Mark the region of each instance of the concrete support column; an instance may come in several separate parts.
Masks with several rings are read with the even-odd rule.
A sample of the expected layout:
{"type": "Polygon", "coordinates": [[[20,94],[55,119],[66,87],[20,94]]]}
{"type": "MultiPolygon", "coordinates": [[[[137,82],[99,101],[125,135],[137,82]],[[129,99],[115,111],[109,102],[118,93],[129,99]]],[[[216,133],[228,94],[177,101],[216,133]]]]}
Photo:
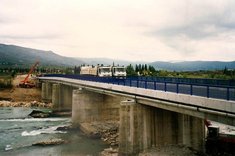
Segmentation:
{"type": "Polygon", "coordinates": [[[72,107],[72,118],[74,125],[85,122],[102,121],[119,121],[119,115],[120,103],[124,98],[113,96],[106,95],[99,93],[88,91],[84,89],[73,90],[72,107]]]}
{"type": "Polygon", "coordinates": [[[67,110],[71,110],[72,108],[72,96],[73,88],[70,86],[68,86],[60,84],[53,84],[52,89],[52,103],[54,107],[54,110],[63,111],[67,110]]]}
{"type": "Polygon", "coordinates": [[[198,118],[166,110],[151,107],[138,104],[133,100],[129,101],[125,101],[121,102],[120,115],[119,140],[120,140],[119,147],[119,155],[134,155],[140,151],[156,146],[178,145],[181,144],[191,147],[200,151],[204,151],[203,150],[205,131],[203,120],[198,118]]]}
{"type": "Polygon", "coordinates": [[[203,151],[204,149],[205,139],[204,141],[205,135],[205,129],[204,120],[199,118],[194,117],[187,115],[185,115],[181,114],[181,115],[179,118],[179,123],[180,127],[179,131],[180,143],[193,148],[197,150],[203,151]]]}
{"type": "Polygon", "coordinates": [[[46,82],[47,83],[42,83],[42,93],[41,94],[43,103],[44,102],[51,102],[52,100],[52,83],[46,82]]]}
{"type": "Polygon", "coordinates": [[[101,109],[102,119],[100,120],[107,121],[109,120],[114,121],[119,121],[119,116],[120,102],[124,100],[126,98],[117,97],[115,96],[103,95],[103,104],[101,105],[101,109]]]}
{"type": "Polygon", "coordinates": [[[41,96],[42,101],[44,101],[46,98],[46,83],[42,83],[41,96]]]}
{"type": "Polygon", "coordinates": [[[87,122],[100,121],[102,116],[101,111],[102,106],[103,102],[103,94],[101,94],[84,90],[84,89],[73,90],[72,110],[72,121],[75,126],[79,124],[80,123],[87,122]]]}
{"type": "Polygon", "coordinates": [[[61,102],[62,106],[61,106],[63,110],[67,110],[71,111],[72,109],[72,101],[73,91],[73,87],[71,86],[65,85],[61,85],[61,91],[60,89],[61,95],[61,102]]]}
{"type": "MultiPolygon", "coordinates": [[[[119,137],[119,155],[134,155],[138,153],[143,149],[143,138],[147,137],[142,135],[143,132],[145,128],[143,124],[143,119],[141,106],[138,104],[133,100],[126,100],[128,101],[123,101],[121,102],[120,113],[120,118],[119,137]]],[[[145,138],[148,139],[150,138],[145,138]]]]}
{"type": "Polygon", "coordinates": [[[154,134],[153,132],[154,137],[152,138],[155,138],[152,143],[152,146],[162,146],[172,144],[178,144],[178,131],[179,127],[178,118],[178,113],[165,110],[161,109],[154,109],[154,115],[151,119],[153,120],[153,124],[151,125],[155,125],[152,129],[154,130],[154,134]]]}
{"type": "Polygon", "coordinates": [[[155,138],[152,136],[154,136],[154,132],[155,128],[153,116],[154,116],[154,112],[152,108],[147,106],[144,106],[139,104],[139,106],[137,106],[141,109],[141,113],[140,117],[142,121],[143,119],[143,124],[142,124],[139,126],[144,128],[142,130],[140,127],[140,129],[142,132],[142,137],[139,137],[142,139],[143,143],[142,147],[139,149],[142,150],[146,149],[151,148],[155,138]]]}
{"type": "Polygon", "coordinates": [[[42,83],[37,79],[35,83],[36,88],[41,88],[42,87],[42,83]]]}
{"type": "Polygon", "coordinates": [[[174,112],[161,109],[156,109],[155,107],[154,112],[154,117],[151,117],[151,120],[155,120],[154,121],[153,125],[155,125],[154,129],[155,133],[154,133],[152,138],[155,138],[152,143],[152,146],[159,146],[173,144],[174,145],[182,144],[197,150],[202,151],[204,150],[204,145],[205,129],[204,120],[199,118],[174,112]]]}
{"type": "Polygon", "coordinates": [[[53,84],[52,89],[52,99],[53,109],[56,110],[61,110],[62,109],[61,102],[61,90],[60,92],[61,88],[60,90],[60,84],[53,84]]]}

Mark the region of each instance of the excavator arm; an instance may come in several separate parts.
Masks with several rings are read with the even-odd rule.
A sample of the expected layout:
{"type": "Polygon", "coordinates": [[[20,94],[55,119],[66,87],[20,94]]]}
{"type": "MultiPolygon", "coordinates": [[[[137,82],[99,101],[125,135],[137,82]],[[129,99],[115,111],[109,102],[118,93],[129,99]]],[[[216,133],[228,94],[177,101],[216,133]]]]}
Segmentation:
{"type": "Polygon", "coordinates": [[[31,66],[30,70],[24,80],[20,82],[26,83],[27,82],[29,77],[35,69],[36,67],[39,63],[39,61],[36,61],[34,65],[31,66]]]}
{"type": "Polygon", "coordinates": [[[21,81],[19,85],[21,87],[26,88],[30,88],[34,86],[33,84],[30,84],[28,78],[29,80],[29,77],[35,69],[36,67],[39,63],[39,61],[37,61],[34,63],[35,64],[31,66],[30,70],[27,75],[24,79],[24,80],[21,81]]]}

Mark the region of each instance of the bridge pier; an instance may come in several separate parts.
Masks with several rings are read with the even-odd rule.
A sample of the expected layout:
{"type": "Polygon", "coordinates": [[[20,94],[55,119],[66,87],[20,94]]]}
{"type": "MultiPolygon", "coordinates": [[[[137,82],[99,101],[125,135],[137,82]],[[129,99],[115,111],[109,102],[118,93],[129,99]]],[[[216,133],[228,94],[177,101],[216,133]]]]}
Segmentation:
{"type": "Polygon", "coordinates": [[[188,115],[180,114],[178,119],[179,121],[179,143],[186,145],[200,151],[204,151],[205,139],[204,141],[205,135],[205,128],[204,119],[202,119],[188,115]]]}
{"type": "Polygon", "coordinates": [[[118,121],[119,119],[119,107],[121,99],[121,98],[113,96],[110,96],[99,93],[89,91],[79,88],[81,89],[75,90],[73,91],[72,112],[72,120],[74,125],[76,126],[80,124],[81,123],[87,122],[102,121],[118,121]]]}
{"type": "Polygon", "coordinates": [[[62,97],[61,95],[62,101],[62,110],[67,110],[71,111],[72,109],[72,101],[73,91],[73,87],[68,85],[63,85],[62,83],[61,88],[62,95],[61,93],[62,97]]]}
{"type": "Polygon", "coordinates": [[[74,125],[78,125],[79,123],[96,121],[100,119],[100,105],[102,104],[103,98],[102,94],[100,94],[83,90],[84,89],[77,89],[79,90],[74,90],[73,93],[72,112],[72,121],[74,125]]]}
{"type": "Polygon", "coordinates": [[[41,96],[43,102],[52,102],[52,83],[46,82],[44,83],[43,81],[42,86],[41,94],[42,98],[41,96]]]}
{"type": "Polygon", "coordinates": [[[145,113],[143,113],[144,110],[140,108],[142,107],[140,105],[136,104],[134,100],[129,100],[121,102],[120,115],[119,139],[119,155],[133,155],[139,153],[139,151],[141,151],[145,148],[149,147],[151,143],[150,132],[147,132],[150,129],[146,129],[146,125],[150,125],[144,121],[148,121],[147,122],[150,120],[144,120],[142,119],[147,117],[145,116],[141,116],[145,113]],[[145,132],[143,135],[144,130],[145,132]]]}
{"type": "Polygon", "coordinates": [[[152,147],[168,145],[177,145],[182,144],[193,148],[199,150],[203,151],[205,128],[203,124],[203,120],[198,118],[185,115],[178,113],[165,110],[142,105],[137,103],[133,100],[129,101],[122,101],[120,111],[120,120],[119,135],[120,133],[119,141],[120,139],[119,148],[119,155],[134,155],[142,151],[152,147]]]}
{"type": "Polygon", "coordinates": [[[53,109],[55,110],[62,111],[67,110],[71,110],[72,108],[72,94],[73,88],[71,86],[67,86],[62,84],[53,84],[52,87],[52,99],[53,109]]]}
{"type": "Polygon", "coordinates": [[[53,109],[56,110],[60,110],[61,109],[61,105],[60,102],[61,104],[60,97],[61,97],[60,92],[60,84],[53,84],[52,89],[52,99],[53,109]]]}

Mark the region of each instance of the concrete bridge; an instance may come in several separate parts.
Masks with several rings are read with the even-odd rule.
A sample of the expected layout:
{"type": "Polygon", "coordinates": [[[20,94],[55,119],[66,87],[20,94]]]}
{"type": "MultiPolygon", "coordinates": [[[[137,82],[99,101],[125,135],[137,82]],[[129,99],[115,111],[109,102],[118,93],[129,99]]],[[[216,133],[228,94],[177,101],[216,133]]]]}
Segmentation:
{"type": "MultiPolygon", "coordinates": [[[[119,131],[119,155],[132,155],[151,147],[171,144],[182,144],[198,150],[203,150],[204,146],[205,132],[204,119],[207,119],[235,126],[235,100],[227,100],[228,94],[225,100],[221,99],[212,98],[170,92],[160,90],[148,89],[148,87],[139,88],[138,83],[135,87],[131,86],[124,86],[119,83],[108,83],[104,81],[97,82],[75,79],[59,77],[40,77],[39,79],[42,84],[42,100],[52,102],[55,110],[72,110],[72,120],[74,125],[78,125],[85,122],[115,120],[120,122],[119,131]]],[[[228,97],[235,96],[231,93],[231,89],[227,92],[226,88],[226,93],[230,93],[228,97]]],[[[153,85],[155,89],[156,85],[153,85]]]]}

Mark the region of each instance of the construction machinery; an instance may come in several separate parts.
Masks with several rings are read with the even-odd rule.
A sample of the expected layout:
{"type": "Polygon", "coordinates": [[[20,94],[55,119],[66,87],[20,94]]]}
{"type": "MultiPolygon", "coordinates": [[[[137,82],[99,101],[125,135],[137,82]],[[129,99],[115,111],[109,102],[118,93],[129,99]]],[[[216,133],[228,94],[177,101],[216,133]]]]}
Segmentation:
{"type": "Polygon", "coordinates": [[[25,80],[23,80],[19,83],[19,87],[24,88],[31,88],[35,87],[35,83],[31,82],[29,79],[30,76],[35,69],[39,63],[39,61],[36,61],[34,65],[31,66],[30,70],[27,75],[24,79],[25,80]]]}

